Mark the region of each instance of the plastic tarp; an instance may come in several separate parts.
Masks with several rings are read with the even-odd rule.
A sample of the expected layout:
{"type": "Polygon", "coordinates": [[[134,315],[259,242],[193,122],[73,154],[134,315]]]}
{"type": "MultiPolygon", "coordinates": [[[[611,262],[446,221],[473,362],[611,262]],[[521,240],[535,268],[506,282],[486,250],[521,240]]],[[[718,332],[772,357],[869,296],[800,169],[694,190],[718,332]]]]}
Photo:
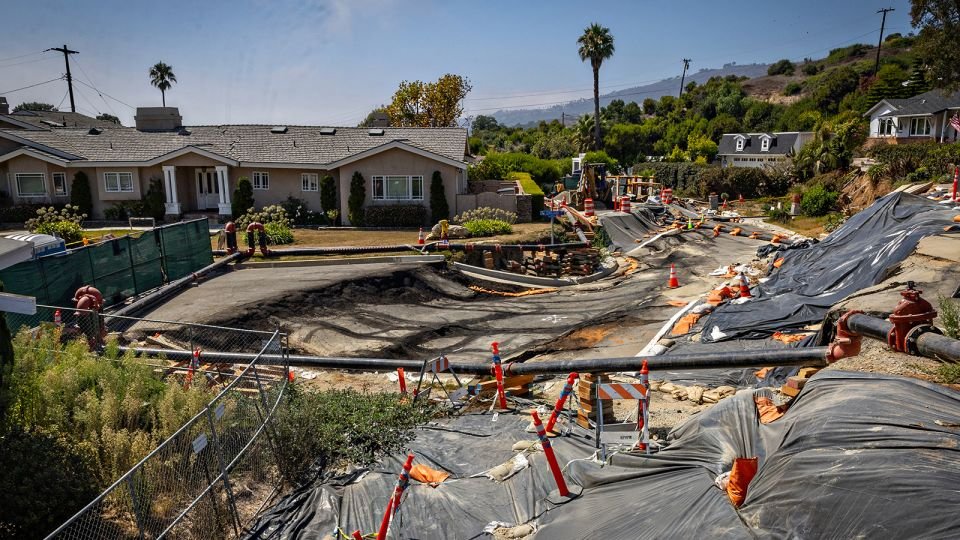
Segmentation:
{"type": "MultiPolygon", "coordinates": [[[[545,499],[554,486],[542,453],[527,455],[531,465],[502,483],[472,476],[510,458],[514,441],[536,439],[524,430],[527,416],[501,414],[495,423],[489,414],[455,417],[420,433],[411,446],[417,461],[454,475],[436,488],[411,481],[391,530],[391,538],[483,538],[482,528],[492,521],[536,524],[536,538],[564,539],[713,538],[952,538],[960,528],[960,490],[960,392],[914,379],[827,370],[812,378],[782,418],[761,425],[754,397],[770,393],[766,390],[742,391],[681,424],[668,435],[668,447],[650,456],[618,453],[603,467],[590,459],[595,445],[583,429],[552,440],[567,481],[583,487],[581,496],[558,507],[545,499]],[[717,476],[730,470],[735,459],[758,457],[760,470],[749,485],[744,504],[737,510],[714,482],[717,476]]],[[[376,530],[402,464],[402,456],[392,456],[366,474],[361,471],[301,489],[284,498],[251,528],[250,538],[335,538],[338,527],[348,533],[358,529],[366,535],[376,530]]]]}
{"type": "Polygon", "coordinates": [[[612,245],[623,250],[629,250],[635,248],[638,240],[643,240],[646,234],[656,231],[660,228],[651,212],[639,206],[636,211],[629,214],[619,212],[603,214],[599,219],[601,225],[610,237],[612,245]]]}
{"type": "Polygon", "coordinates": [[[908,256],[923,237],[943,232],[945,226],[950,225],[954,212],[926,199],[897,192],[887,195],[853,217],[822,241],[805,249],[790,250],[778,253],[786,261],[766,282],[752,289],[754,300],[738,305],[722,305],[703,321],[702,342],[720,341],[738,338],[756,339],[770,336],[777,330],[796,329],[821,321],[832,306],[851,294],[881,282],[894,267],[908,256]]]}

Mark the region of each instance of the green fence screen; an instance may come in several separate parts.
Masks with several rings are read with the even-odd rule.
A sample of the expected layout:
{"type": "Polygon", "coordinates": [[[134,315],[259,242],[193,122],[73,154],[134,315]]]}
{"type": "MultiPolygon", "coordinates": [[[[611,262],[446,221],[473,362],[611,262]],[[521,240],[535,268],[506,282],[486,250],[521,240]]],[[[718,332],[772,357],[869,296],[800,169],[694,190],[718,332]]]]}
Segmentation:
{"type": "Polygon", "coordinates": [[[208,221],[204,218],[170,225],[143,232],[136,237],[126,236],[70,251],[66,254],[48,256],[24,262],[0,271],[0,278],[7,292],[37,297],[37,303],[48,305],[71,305],[74,292],[81,286],[92,285],[101,291],[106,305],[116,304],[128,298],[160,286],[165,283],[185,276],[213,262],[208,221]]]}

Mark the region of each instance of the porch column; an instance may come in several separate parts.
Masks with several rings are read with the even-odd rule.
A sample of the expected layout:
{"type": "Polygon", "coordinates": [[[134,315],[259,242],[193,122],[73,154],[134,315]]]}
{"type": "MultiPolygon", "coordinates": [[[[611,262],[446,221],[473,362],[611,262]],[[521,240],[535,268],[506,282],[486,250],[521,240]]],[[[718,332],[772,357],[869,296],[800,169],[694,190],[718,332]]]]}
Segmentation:
{"type": "Polygon", "coordinates": [[[221,216],[232,216],[232,206],[230,197],[228,177],[228,167],[224,165],[215,167],[216,174],[216,178],[219,188],[219,200],[218,209],[221,216]]]}
{"type": "Polygon", "coordinates": [[[165,205],[165,214],[175,216],[181,215],[181,207],[178,199],[175,166],[162,166],[163,174],[165,183],[164,188],[166,198],[165,205]]]}

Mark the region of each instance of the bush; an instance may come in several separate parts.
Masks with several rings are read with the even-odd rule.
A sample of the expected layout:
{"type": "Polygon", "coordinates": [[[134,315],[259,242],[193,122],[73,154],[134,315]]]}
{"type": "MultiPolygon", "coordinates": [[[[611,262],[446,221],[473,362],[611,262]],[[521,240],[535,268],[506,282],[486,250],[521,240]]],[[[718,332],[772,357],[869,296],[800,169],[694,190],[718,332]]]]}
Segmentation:
{"type": "Polygon", "coordinates": [[[320,178],[320,196],[322,211],[327,212],[338,209],[337,201],[336,184],[332,176],[327,175],[320,178]]]}
{"type": "Polygon", "coordinates": [[[778,208],[774,206],[767,210],[766,214],[771,221],[783,224],[789,223],[791,219],[790,213],[787,209],[783,208],[778,208]]]}
{"type": "Polygon", "coordinates": [[[464,222],[463,225],[470,233],[472,237],[493,236],[513,233],[511,224],[506,222],[492,219],[476,219],[470,221],[464,222]]]}
{"type": "Polygon", "coordinates": [[[365,225],[373,227],[398,228],[413,228],[422,226],[426,223],[428,215],[426,207],[421,205],[380,205],[367,207],[365,211],[364,221],[365,225]]]}
{"type": "Polygon", "coordinates": [[[319,225],[326,224],[328,220],[325,214],[321,212],[315,212],[308,209],[306,201],[289,195],[286,200],[281,205],[293,223],[299,225],[319,225]]]}
{"type": "Polygon", "coordinates": [[[244,231],[248,225],[254,222],[258,222],[264,225],[264,231],[267,236],[269,244],[278,245],[292,243],[293,239],[290,220],[283,206],[279,205],[266,206],[259,211],[257,211],[253,208],[248,209],[246,213],[238,217],[235,222],[239,231],[244,231]]]}
{"type": "Polygon", "coordinates": [[[364,225],[364,218],[363,207],[366,195],[364,178],[360,172],[356,170],[351,178],[350,191],[348,201],[348,219],[351,225],[359,227],[364,225]]]}
{"type": "Polygon", "coordinates": [[[823,227],[826,232],[832,232],[842,226],[846,219],[841,213],[834,212],[828,215],[823,227]]]}
{"type": "Polygon", "coordinates": [[[530,174],[537,184],[555,184],[562,176],[561,169],[557,161],[541,159],[531,155],[522,153],[504,153],[490,152],[478,163],[469,167],[468,176],[475,179],[494,179],[499,180],[506,179],[509,172],[525,172],[530,174]]]}
{"type": "Polygon", "coordinates": [[[864,56],[871,46],[864,44],[854,44],[849,46],[832,49],[828,55],[826,61],[831,64],[837,63],[852,58],[864,56]]]}
{"type": "Polygon", "coordinates": [[[771,65],[768,69],[768,75],[772,76],[777,75],[792,75],[795,70],[795,66],[789,59],[782,59],[771,65]]]}
{"type": "Polygon", "coordinates": [[[158,221],[163,219],[166,211],[165,204],[165,196],[163,188],[163,181],[159,178],[152,178],[147,191],[142,200],[142,209],[140,214],[134,217],[151,217],[158,221]]]}
{"type": "Polygon", "coordinates": [[[440,171],[434,171],[431,182],[430,193],[431,223],[437,223],[441,220],[448,219],[450,212],[440,171]]]}
{"type": "Polygon", "coordinates": [[[36,210],[36,217],[25,222],[25,227],[32,233],[54,235],[61,238],[68,244],[82,241],[82,222],[87,216],[68,203],[62,210],[58,211],[53,207],[42,207],[36,210]]]}
{"type": "Polygon", "coordinates": [[[264,224],[264,230],[267,236],[269,245],[280,245],[293,243],[294,239],[292,231],[290,228],[279,223],[273,222],[264,224]]]}
{"type": "Polygon", "coordinates": [[[805,191],[802,196],[801,203],[801,209],[803,213],[808,216],[821,216],[825,215],[834,209],[838,198],[838,193],[833,191],[828,191],[826,187],[822,184],[816,184],[805,191]]]}
{"type": "Polygon", "coordinates": [[[372,464],[384,455],[402,450],[414,436],[414,429],[431,418],[433,411],[424,399],[414,402],[396,393],[364,393],[351,389],[312,392],[291,384],[286,400],[278,409],[274,434],[279,463],[284,477],[296,484],[306,484],[327,470],[342,467],[349,464],[361,466],[372,464]]]}
{"type": "Polygon", "coordinates": [[[938,299],[939,310],[938,317],[940,321],[940,326],[946,336],[955,339],[960,339],[960,306],[956,301],[944,296],[940,295],[938,299]]]}
{"type": "Polygon", "coordinates": [[[247,177],[240,177],[238,181],[231,200],[233,216],[236,219],[255,206],[252,184],[247,177]]]}
{"type": "Polygon", "coordinates": [[[455,224],[462,224],[468,221],[477,220],[496,220],[505,222],[509,224],[515,224],[518,218],[517,214],[499,208],[483,207],[466,211],[454,217],[452,221],[455,224]]]}
{"type": "MultiPolygon", "coordinates": [[[[33,204],[22,204],[8,207],[0,207],[0,223],[23,223],[35,217],[39,208],[47,208],[49,206],[33,204]]],[[[54,208],[60,209],[63,206],[54,205],[54,208]]]]}
{"type": "Polygon", "coordinates": [[[802,90],[802,85],[797,82],[790,82],[785,86],[783,91],[783,95],[787,96],[791,96],[799,94],[802,90]]]}
{"type": "Polygon", "coordinates": [[[507,175],[508,179],[518,182],[525,193],[531,196],[531,211],[535,219],[539,217],[541,212],[544,208],[544,193],[542,189],[532,177],[529,173],[521,172],[512,172],[507,175]]]}
{"type": "Polygon", "coordinates": [[[822,68],[817,64],[811,62],[806,64],[800,69],[804,75],[811,76],[815,75],[820,72],[822,68]]]}
{"type": "Polygon", "coordinates": [[[93,205],[91,187],[87,175],[82,171],[77,171],[74,176],[71,187],[71,204],[78,209],[80,213],[90,215],[92,214],[92,207],[93,205]]]}

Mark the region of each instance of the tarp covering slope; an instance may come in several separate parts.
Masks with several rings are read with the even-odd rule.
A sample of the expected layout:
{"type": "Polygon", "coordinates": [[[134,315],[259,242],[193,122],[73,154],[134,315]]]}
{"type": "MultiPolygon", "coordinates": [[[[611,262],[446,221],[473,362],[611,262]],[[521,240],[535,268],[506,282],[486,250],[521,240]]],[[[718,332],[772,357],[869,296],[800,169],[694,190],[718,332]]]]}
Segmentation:
{"type": "Polygon", "coordinates": [[[785,262],[766,282],[752,289],[755,299],[739,305],[729,304],[723,305],[705,319],[701,338],[703,342],[719,341],[737,338],[765,338],[777,330],[796,329],[812,323],[820,322],[832,306],[849,295],[882,281],[889,271],[908,256],[923,237],[942,232],[944,227],[952,224],[953,211],[926,199],[896,192],[883,197],[868,208],[850,218],[845,224],[819,243],[808,248],[781,252],[785,262]]]}
{"type": "MultiPolygon", "coordinates": [[[[567,464],[565,477],[585,488],[581,497],[557,507],[544,500],[553,486],[543,454],[530,455],[531,466],[499,485],[485,478],[466,478],[510,458],[513,441],[535,438],[522,430],[527,419],[502,413],[496,423],[487,415],[470,415],[449,419],[442,428],[423,430],[413,444],[416,460],[455,475],[435,489],[412,481],[390,538],[481,538],[487,522],[536,523],[536,538],[760,538],[952,537],[959,530],[960,480],[960,393],[915,379],[825,370],[813,378],[783,417],[769,424],[760,424],[754,400],[755,391],[743,391],[677,427],[669,436],[670,446],[652,457],[618,454],[605,468],[587,459],[595,450],[584,431],[553,440],[561,466],[567,464]],[[730,469],[735,458],[759,457],[759,470],[739,511],[713,483],[716,476],[730,469]]],[[[399,455],[354,482],[358,475],[305,488],[285,498],[252,528],[251,538],[335,537],[337,528],[374,532],[402,463],[399,455]]]]}
{"type": "Polygon", "coordinates": [[[598,220],[610,238],[612,245],[623,250],[631,250],[636,247],[638,242],[644,239],[644,235],[656,231],[660,228],[651,212],[643,207],[639,207],[630,214],[619,212],[602,214],[598,220]]]}

